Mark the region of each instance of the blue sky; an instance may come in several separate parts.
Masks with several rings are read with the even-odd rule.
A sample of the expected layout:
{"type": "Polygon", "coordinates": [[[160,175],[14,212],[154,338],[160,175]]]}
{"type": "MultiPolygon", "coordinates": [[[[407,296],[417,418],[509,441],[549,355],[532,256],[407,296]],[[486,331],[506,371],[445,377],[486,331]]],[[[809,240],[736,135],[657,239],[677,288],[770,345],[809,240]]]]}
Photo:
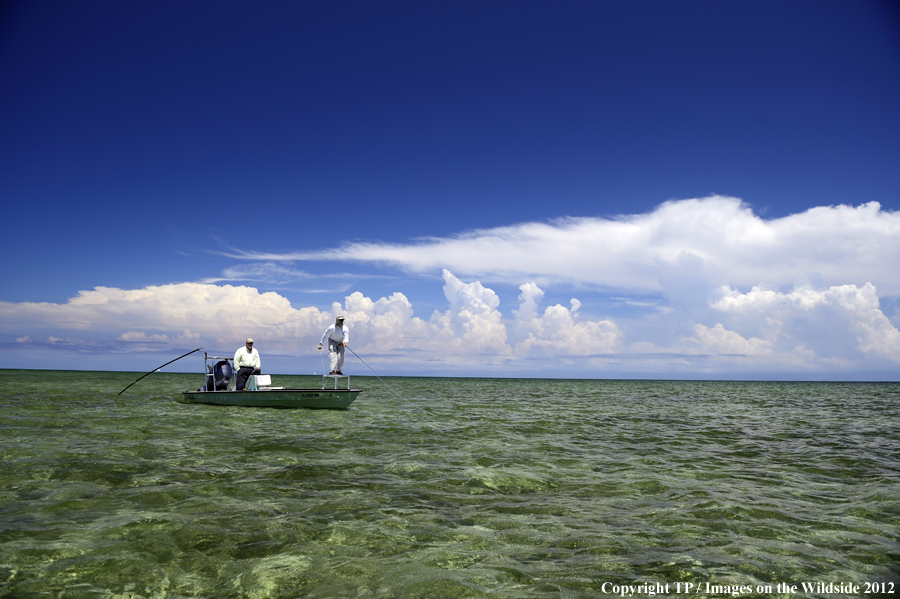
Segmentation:
{"type": "Polygon", "coordinates": [[[890,2],[345,2],[85,2],[6,2],[0,10],[0,185],[6,229],[4,282],[0,290],[0,348],[6,368],[148,369],[197,346],[232,352],[248,334],[254,336],[271,373],[321,371],[315,341],[336,312],[347,313],[357,350],[382,374],[692,378],[900,379],[900,161],[900,11],[890,2]]]}

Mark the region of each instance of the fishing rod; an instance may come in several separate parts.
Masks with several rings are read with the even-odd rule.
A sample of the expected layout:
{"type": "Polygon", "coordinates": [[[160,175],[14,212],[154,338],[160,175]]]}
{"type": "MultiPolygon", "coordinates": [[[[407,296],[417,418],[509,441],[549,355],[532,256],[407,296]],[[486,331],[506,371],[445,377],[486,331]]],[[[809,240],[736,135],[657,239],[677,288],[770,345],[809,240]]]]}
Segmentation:
{"type": "Polygon", "coordinates": [[[170,364],[187,356],[205,348],[200,347],[177,358],[166,363],[159,367],[154,369],[140,377],[129,385],[124,389],[116,395],[120,395],[126,390],[136,383],[150,374],[170,364]]]}

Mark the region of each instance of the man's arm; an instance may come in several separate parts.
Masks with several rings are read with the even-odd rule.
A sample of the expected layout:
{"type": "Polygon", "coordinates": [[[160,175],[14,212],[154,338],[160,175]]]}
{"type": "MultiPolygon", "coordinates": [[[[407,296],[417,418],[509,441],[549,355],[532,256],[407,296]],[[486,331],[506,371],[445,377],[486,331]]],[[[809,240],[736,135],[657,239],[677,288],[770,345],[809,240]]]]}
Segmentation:
{"type": "Polygon", "coordinates": [[[330,331],[333,330],[333,325],[330,325],[330,326],[326,328],[324,332],[320,341],[320,345],[325,343],[326,339],[329,335],[330,331]]]}

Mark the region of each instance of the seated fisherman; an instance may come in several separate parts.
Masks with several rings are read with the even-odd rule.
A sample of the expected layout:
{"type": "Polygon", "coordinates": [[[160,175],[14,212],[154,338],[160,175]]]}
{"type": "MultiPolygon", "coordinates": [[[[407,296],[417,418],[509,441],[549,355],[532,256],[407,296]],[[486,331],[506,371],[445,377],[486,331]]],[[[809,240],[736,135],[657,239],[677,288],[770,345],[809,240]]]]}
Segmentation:
{"type": "Polygon", "coordinates": [[[261,374],[261,362],[259,354],[257,350],[253,348],[253,338],[248,338],[245,345],[237,350],[234,357],[234,368],[236,371],[236,379],[235,390],[243,390],[249,377],[254,374],[261,374]]]}

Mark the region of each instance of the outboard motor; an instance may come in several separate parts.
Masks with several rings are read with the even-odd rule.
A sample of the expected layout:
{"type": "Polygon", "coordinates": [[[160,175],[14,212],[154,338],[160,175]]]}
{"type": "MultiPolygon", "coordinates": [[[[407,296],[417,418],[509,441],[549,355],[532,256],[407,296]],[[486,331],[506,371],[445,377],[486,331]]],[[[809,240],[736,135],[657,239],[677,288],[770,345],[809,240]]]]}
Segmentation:
{"type": "Polygon", "coordinates": [[[214,374],[215,386],[215,390],[227,390],[228,386],[233,374],[233,369],[227,360],[223,360],[215,364],[214,374]]]}

